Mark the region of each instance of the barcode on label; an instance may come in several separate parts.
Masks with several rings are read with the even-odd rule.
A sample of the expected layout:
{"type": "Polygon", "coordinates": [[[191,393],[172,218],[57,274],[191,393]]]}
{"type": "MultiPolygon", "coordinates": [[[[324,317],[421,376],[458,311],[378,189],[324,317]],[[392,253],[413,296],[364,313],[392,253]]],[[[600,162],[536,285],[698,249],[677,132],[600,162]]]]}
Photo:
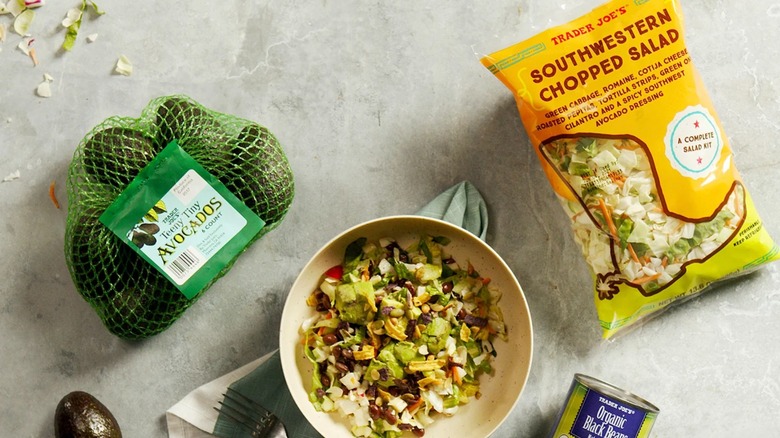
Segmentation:
{"type": "Polygon", "coordinates": [[[181,285],[194,274],[201,265],[203,258],[201,253],[194,246],[186,249],[175,259],[169,262],[165,267],[166,272],[175,280],[177,284],[181,285]]]}

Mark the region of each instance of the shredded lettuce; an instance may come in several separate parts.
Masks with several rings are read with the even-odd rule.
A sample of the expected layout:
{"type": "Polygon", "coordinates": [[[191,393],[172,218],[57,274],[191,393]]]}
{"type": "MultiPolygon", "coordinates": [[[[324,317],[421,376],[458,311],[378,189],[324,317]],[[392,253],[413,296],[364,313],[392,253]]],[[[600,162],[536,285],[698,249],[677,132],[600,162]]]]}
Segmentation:
{"type": "Polygon", "coordinates": [[[35,12],[31,9],[26,9],[19,13],[16,17],[13,24],[15,32],[23,37],[28,35],[29,29],[35,17],[35,12]]]}
{"type": "Polygon", "coordinates": [[[129,76],[133,73],[133,68],[132,64],[128,58],[124,55],[120,55],[115,70],[118,73],[125,76],[129,76]]]}
{"type": "Polygon", "coordinates": [[[575,237],[593,271],[604,276],[635,281],[648,291],[653,291],[674,280],[684,264],[705,258],[733,236],[744,212],[744,188],[737,186],[725,205],[712,219],[704,221],[686,221],[670,215],[662,204],[648,158],[643,148],[629,139],[600,139],[585,137],[577,139],[562,139],[545,145],[543,151],[580,198],[578,202],[562,201],[566,211],[570,216],[575,237]]]}
{"type": "Polygon", "coordinates": [[[62,24],[67,29],[62,47],[64,50],[69,51],[73,48],[79,32],[84,14],[87,9],[91,6],[93,13],[99,16],[105,14],[105,11],[103,10],[93,1],[82,0],[80,8],[74,8],[69,10],[62,24]]]}

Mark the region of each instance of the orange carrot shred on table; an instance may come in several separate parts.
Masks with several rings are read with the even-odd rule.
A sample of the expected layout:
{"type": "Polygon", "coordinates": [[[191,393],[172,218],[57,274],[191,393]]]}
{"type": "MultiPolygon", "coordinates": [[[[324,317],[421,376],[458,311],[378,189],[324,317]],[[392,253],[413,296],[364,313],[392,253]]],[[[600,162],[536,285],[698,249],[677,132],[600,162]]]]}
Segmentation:
{"type": "Polygon", "coordinates": [[[49,188],[49,196],[52,202],[57,209],[60,209],[60,204],[58,200],[57,199],[55,192],[55,181],[52,181],[49,188]]]}

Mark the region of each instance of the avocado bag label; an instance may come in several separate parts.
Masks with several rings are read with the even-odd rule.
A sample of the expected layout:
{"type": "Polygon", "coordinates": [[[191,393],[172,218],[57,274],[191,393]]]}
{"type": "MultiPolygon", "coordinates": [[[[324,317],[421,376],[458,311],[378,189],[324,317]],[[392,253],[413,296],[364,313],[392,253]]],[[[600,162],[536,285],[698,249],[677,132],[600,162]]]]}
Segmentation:
{"type": "Polygon", "coordinates": [[[241,252],[265,223],[239,200],[221,183],[201,166],[174,141],[152,160],[105,211],[100,220],[166,277],[188,298],[192,298],[212,281],[234,256],[241,252]]]}

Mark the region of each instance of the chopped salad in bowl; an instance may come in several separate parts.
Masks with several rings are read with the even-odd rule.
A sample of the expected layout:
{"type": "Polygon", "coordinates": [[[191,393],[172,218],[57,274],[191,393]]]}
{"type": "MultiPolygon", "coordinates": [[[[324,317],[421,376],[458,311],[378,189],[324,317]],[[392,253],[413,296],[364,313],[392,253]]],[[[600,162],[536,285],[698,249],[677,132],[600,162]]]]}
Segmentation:
{"type": "Polygon", "coordinates": [[[286,378],[296,403],[310,422],[326,436],[386,437],[455,435],[465,427],[475,430],[476,435],[488,436],[514,407],[526,380],[531,358],[531,328],[526,303],[513,273],[491,248],[466,231],[438,220],[414,216],[399,216],[375,220],[349,230],[324,247],[302,272],[292,290],[284,309],[280,349],[286,378]],[[288,318],[294,308],[295,320],[288,318]]]}

